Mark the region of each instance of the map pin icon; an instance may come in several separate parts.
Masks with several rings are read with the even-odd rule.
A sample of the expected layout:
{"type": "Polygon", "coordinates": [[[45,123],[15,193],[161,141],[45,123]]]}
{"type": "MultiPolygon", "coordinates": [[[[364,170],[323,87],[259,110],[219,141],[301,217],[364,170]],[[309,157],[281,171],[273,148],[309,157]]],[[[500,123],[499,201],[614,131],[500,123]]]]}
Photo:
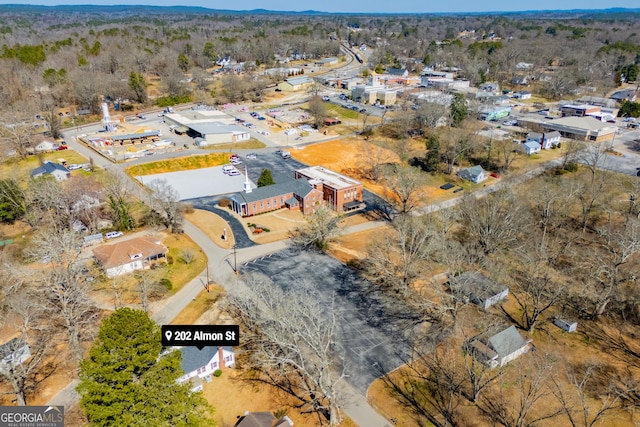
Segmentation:
{"type": "Polygon", "coordinates": [[[172,336],[172,331],[168,330],[166,331],[165,332],[165,336],[167,341],[170,341],[172,336]]]}

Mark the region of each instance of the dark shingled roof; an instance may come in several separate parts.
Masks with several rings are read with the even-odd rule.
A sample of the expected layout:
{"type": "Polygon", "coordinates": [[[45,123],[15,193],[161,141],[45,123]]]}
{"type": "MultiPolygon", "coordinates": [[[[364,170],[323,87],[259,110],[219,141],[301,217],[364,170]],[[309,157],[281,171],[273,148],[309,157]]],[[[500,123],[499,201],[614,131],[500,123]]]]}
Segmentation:
{"type": "Polygon", "coordinates": [[[47,162],[41,166],[32,170],[31,170],[30,174],[32,177],[42,175],[49,174],[55,171],[55,170],[59,170],[66,173],[69,173],[69,170],[63,166],[59,164],[51,162],[47,162]]]}
{"type": "Polygon", "coordinates": [[[297,180],[290,180],[279,184],[275,184],[255,189],[250,193],[240,192],[232,196],[233,199],[242,204],[250,203],[270,198],[281,196],[292,192],[300,197],[306,197],[313,189],[306,179],[299,179],[297,180]]]}

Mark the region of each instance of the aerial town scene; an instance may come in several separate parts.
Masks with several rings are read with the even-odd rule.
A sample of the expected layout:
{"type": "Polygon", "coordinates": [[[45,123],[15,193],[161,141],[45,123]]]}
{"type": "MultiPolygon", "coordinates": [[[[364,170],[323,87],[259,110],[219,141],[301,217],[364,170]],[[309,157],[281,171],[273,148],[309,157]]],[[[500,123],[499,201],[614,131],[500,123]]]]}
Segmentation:
{"type": "Polygon", "coordinates": [[[0,427],[119,426],[317,427],[471,427],[640,426],[640,9],[621,4],[569,1],[561,5],[545,0],[531,5],[431,5],[413,0],[395,8],[385,2],[315,3],[304,0],[229,4],[151,5],[0,4],[0,427]]]}

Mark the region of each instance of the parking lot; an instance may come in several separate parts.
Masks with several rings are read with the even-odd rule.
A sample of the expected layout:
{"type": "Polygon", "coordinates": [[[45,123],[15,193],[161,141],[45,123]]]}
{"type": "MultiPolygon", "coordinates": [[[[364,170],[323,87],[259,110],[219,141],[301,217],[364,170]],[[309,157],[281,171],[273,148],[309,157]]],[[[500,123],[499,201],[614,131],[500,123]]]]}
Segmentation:
{"type": "Polygon", "coordinates": [[[328,255],[296,248],[292,248],[244,264],[239,268],[243,275],[256,275],[261,278],[269,280],[287,293],[291,292],[308,294],[319,301],[329,309],[333,305],[335,313],[339,327],[339,344],[344,351],[348,377],[347,381],[364,394],[371,382],[384,372],[388,372],[400,366],[409,355],[415,326],[420,324],[420,315],[396,300],[390,299],[375,286],[341,263],[328,255]]]}

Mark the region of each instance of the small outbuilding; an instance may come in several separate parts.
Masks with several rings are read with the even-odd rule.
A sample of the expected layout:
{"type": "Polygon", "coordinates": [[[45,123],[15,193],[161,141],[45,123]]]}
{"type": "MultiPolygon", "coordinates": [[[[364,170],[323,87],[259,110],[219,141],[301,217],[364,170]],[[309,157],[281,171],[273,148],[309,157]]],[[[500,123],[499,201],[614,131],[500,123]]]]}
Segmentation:
{"type": "Polygon", "coordinates": [[[499,332],[494,335],[477,337],[466,343],[466,351],[479,361],[485,364],[492,369],[496,367],[500,367],[519,357],[528,351],[530,340],[525,340],[516,329],[513,325],[499,332]]]}
{"type": "Polygon", "coordinates": [[[555,318],[553,322],[554,325],[567,332],[575,332],[577,328],[577,322],[567,320],[559,318],[555,318]]]}
{"type": "Polygon", "coordinates": [[[526,154],[529,155],[540,153],[541,149],[541,145],[537,142],[533,141],[528,141],[524,143],[523,143],[522,147],[526,154]]]}

